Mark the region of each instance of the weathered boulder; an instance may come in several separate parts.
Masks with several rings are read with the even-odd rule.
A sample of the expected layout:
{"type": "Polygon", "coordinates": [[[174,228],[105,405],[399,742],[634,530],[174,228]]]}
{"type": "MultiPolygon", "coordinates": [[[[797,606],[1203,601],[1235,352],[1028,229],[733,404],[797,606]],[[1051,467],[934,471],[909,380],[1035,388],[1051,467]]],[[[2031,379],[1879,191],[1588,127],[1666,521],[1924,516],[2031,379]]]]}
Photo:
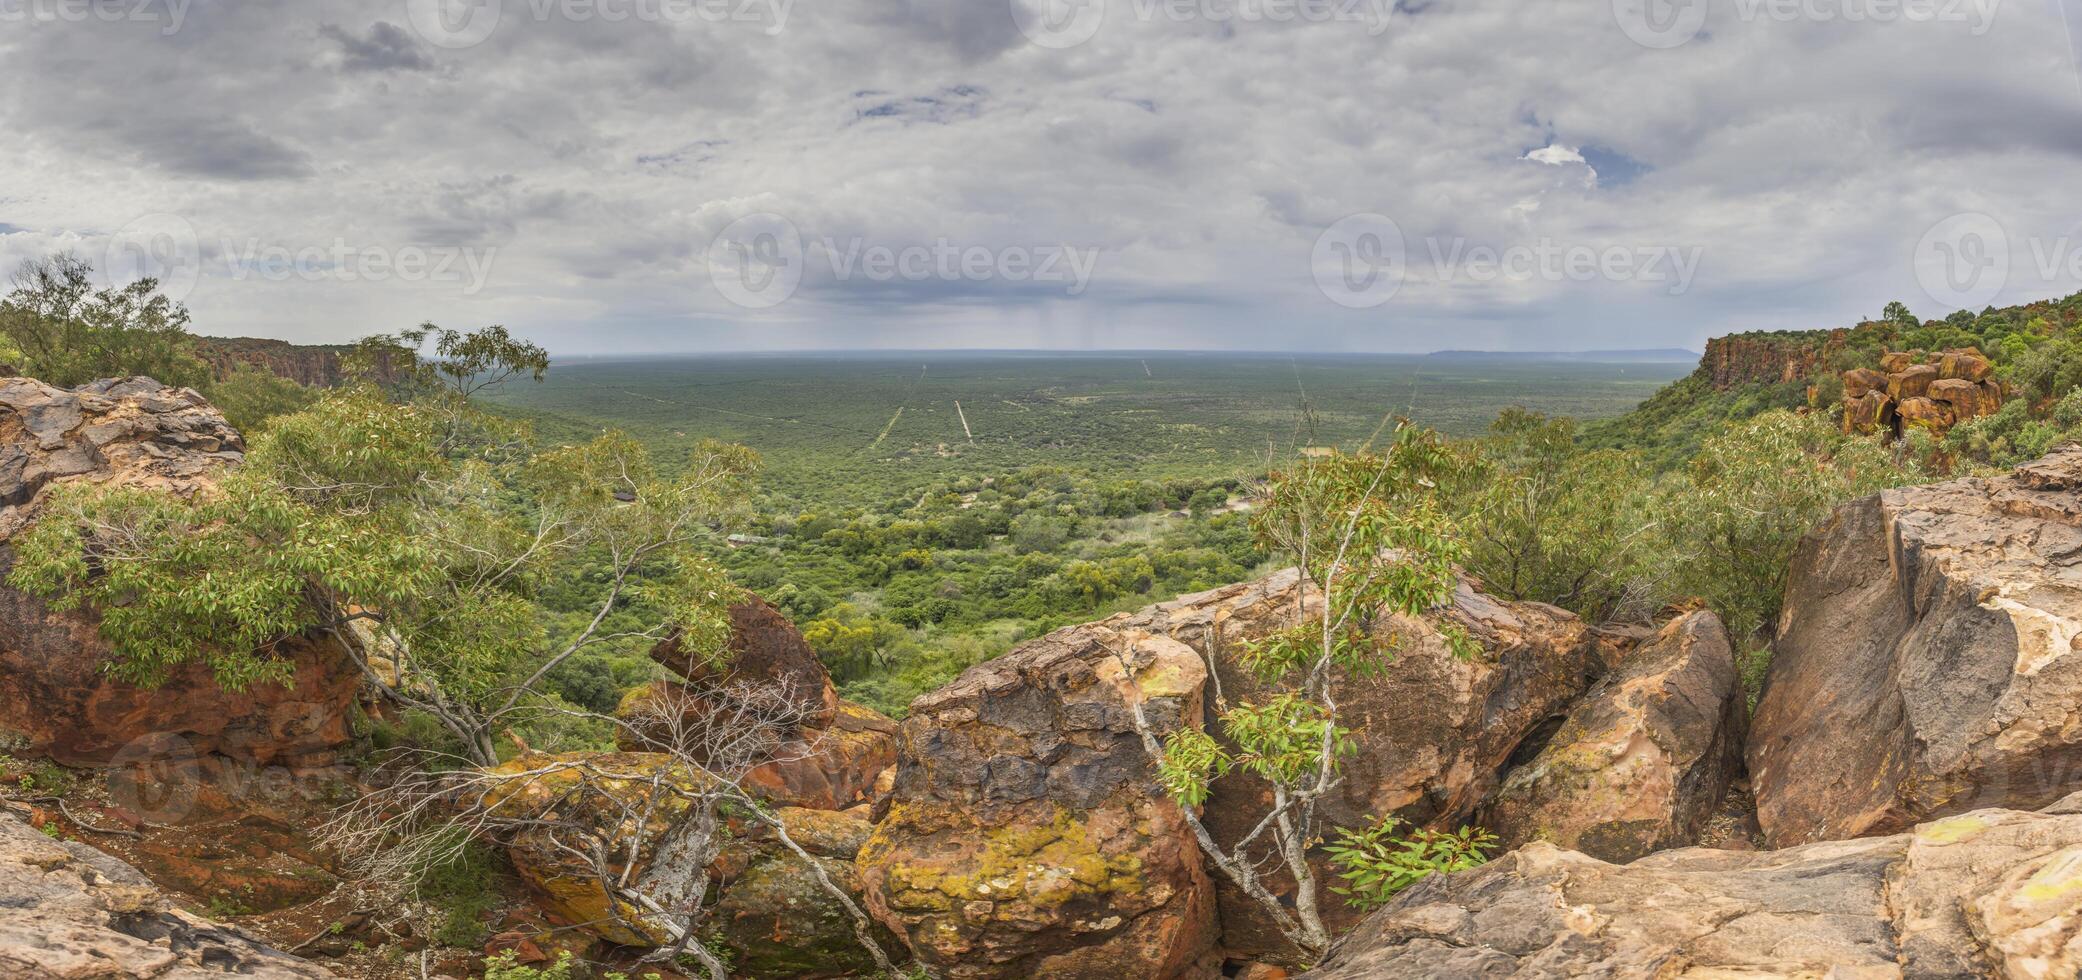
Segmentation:
{"type": "MultiPolygon", "coordinates": [[[[648,912],[609,895],[592,864],[571,852],[605,841],[613,874],[627,872],[639,890],[669,909],[689,897],[695,880],[685,876],[685,832],[699,829],[686,792],[706,784],[707,777],[669,755],[653,753],[529,753],[493,770],[509,779],[484,800],[503,822],[538,821],[543,827],[522,829],[505,840],[506,853],[545,911],[611,943],[632,946],[659,945],[671,936],[664,924],[648,912]]],[[[720,942],[742,976],[778,978],[844,976],[872,969],[874,961],[857,940],[850,915],[765,823],[730,819],[726,809],[725,843],[705,871],[710,917],[704,934],[720,942]]],[[[864,821],[832,811],[782,807],[775,810],[790,835],[858,905],[864,902],[853,862],[872,828],[864,821]]],[[[885,951],[899,950],[897,937],[878,932],[885,951]]]]}
{"type": "Polygon", "coordinates": [[[1656,850],[1693,844],[1742,768],[1742,736],[1747,706],[1731,645],[1719,619],[1701,610],[1674,619],[1574,707],[1567,720],[1535,758],[1510,772],[1479,823],[1498,835],[1507,849],[1537,839],[1608,861],[1626,862],[1656,850]]]}
{"type": "Polygon", "coordinates": [[[1845,372],[1842,377],[1845,399],[1849,400],[1875,391],[1885,393],[1888,379],[1884,373],[1866,368],[1859,368],[1845,372]]]}
{"type": "Polygon", "coordinates": [[[2034,809],[2082,787],[2082,696],[2082,539],[2082,448],[2069,445],[2008,475],[1886,491],[1845,505],[1802,541],[1793,559],[1775,653],[1751,728],[1746,754],[1764,836],[1773,846],[1898,831],[1920,820],[1990,805],[2034,809]]]}
{"type": "Polygon", "coordinates": [[[896,762],[897,723],[872,709],[840,699],[821,661],[789,619],[762,599],[751,597],[730,609],[731,629],[725,649],[715,659],[701,657],[684,648],[677,633],[653,649],[651,657],[687,680],[661,680],[627,694],[616,712],[627,726],[618,733],[618,747],[634,753],[672,748],[701,757],[709,732],[735,725],[736,714],[761,692],[773,693],[772,705],[786,705],[784,724],[764,762],[746,776],[745,785],[777,805],[837,810],[867,802],[877,777],[896,762]]]}
{"type": "MultiPolygon", "coordinates": [[[[877,964],[858,940],[852,915],[827,891],[801,858],[785,848],[763,824],[742,828],[741,838],[715,868],[724,888],[717,905],[715,934],[730,951],[734,971],[748,977],[781,980],[872,975],[877,964]]],[[[793,840],[812,856],[820,869],[858,903],[861,898],[855,859],[873,830],[866,821],[825,810],[783,808],[777,811],[793,840]]],[[[878,924],[872,932],[883,949],[893,954],[902,949],[900,939],[878,924]]]]}
{"type": "Polygon", "coordinates": [[[1843,407],[1843,425],[1845,433],[1868,433],[1883,428],[1890,428],[1891,409],[1892,403],[1883,391],[1870,391],[1854,396],[1847,389],[1843,407]]]}
{"type": "Polygon", "coordinates": [[[858,864],[871,908],[879,920],[908,937],[913,953],[937,975],[950,978],[1170,978],[1188,975],[1209,951],[1213,937],[1213,889],[1180,808],[1160,793],[1131,713],[1138,704],[1159,733],[1199,723],[1205,667],[1195,651],[1164,636],[1088,624],[1057,631],[966,671],[948,686],[916,699],[905,722],[890,811],[861,852],[858,864]]]}
{"type": "Polygon", "coordinates": [[[1993,365],[1978,348],[1968,348],[1948,350],[1939,355],[1938,366],[1940,379],[1960,379],[1970,382],[1980,382],[1988,378],[1993,372],[1993,365]]]}
{"type": "Polygon", "coordinates": [[[1938,367],[1924,364],[1912,364],[1890,375],[1887,391],[1890,396],[1898,401],[1926,395],[1930,385],[1939,378],[1938,367]]]}
{"type": "Polygon", "coordinates": [[[1941,433],[1951,426],[1953,419],[1947,405],[1922,396],[1914,396],[1901,399],[1898,406],[1898,415],[1904,428],[1919,426],[1941,433]]]}
{"type": "Polygon", "coordinates": [[[712,659],[684,646],[682,633],[675,632],[653,648],[650,658],[695,686],[749,684],[783,693],[805,713],[805,724],[818,728],[829,724],[839,700],[823,663],[798,630],[779,610],[758,596],[749,596],[729,608],[730,630],[725,649],[712,659]]]}
{"type": "MultiPolygon", "coordinates": [[[[1388,815],[1446,830],[1469,821],[1511,765],[1530,758],[1622,648],[1606,643],[1572,614],[1549,605],[1497,601],[1464,582],[1441,615],[1465,630],[1482,647],[1479,656],[1465,660],[1452,655],[1430,622],[1392,618],[1376,628],[1403,637],[1391,668],[1363,678],[1342,677],[1337,692],[1343,724],[1353,730],[1359,751],[1343,762],[1344,779],[1322,806],[1323,818],[1332,825],[1357,826],[1388,815]]],[[[1188,596],[1104,621],[1102,627],[1167,635],[1185,643],[1217,665],[1209,700],[1248,701],[1266,690],[1237,659],[1244,646],[1294,622],[1297,574],[1289,569],[1258,580],[1188,596]]],[[[1223,946],[1236,958],[1294,963],[1300,960],[1267,916],[1225,878],[1218,878],[1223,946]]],[[[1223,843],[1241,840],[1270,808],[1269,790],[1257,777],[1237,772],[1216,781],[1203,815],[1213,835],[1223,843]]],[[[1336,928],[1358,916],[1334,899],[1324,902],[1324,917],[1336,928]]],[[[1272,884],[1284,894],[1293,887],[1281,874],[1272,884]]],[[[1328,866],[1319,858],[1319,881],[1328,866]]]]}
{"type": "Polygon", "coordinates": [[[234,928],[202,920],[172,907],[150,881],[128,865],[79,843],[49,839],[9,812],[0,811],[0,976],[60,980],[201,980],[229,975],[275,979],[332,977],[330,972],[267,947],[234,928]]]}
{"type": "Polygon", "coordinates": [[[67,390],[19,377],[0,379],[0,736],[20,750],[76,766],[121,762],[126,746],[145,756],[179,750],[255,763],[308,767],[329,764],[350,736],[349,725],[361,675],[327,642],[297,638],[279,645],[278,654],[293,665],[289,684],[258,684],[239,694],[222,690],[201,664],[182,665],[159,688],[143,689],[110,677],[100,667],[110,653],[91,611],[55,612],[40,598],[8,586],[4,578],[15,562],[11,539],[34,520],[44,496],[56,484],[76,481],[154,489],[185,495],[210,492],[219,471],[241,460],[241,437],[196,393],[141,378],[114,379],[67,390]]]}
{"type": "Polygon", "coordinates": [[[1536,842],[1474,870],[1422,880],[1340,940],[1310,979],[1329,980],[1394,977],[1663,979],[1668,978],[1877,978],[2045,980],[2078,976],[2082,958],[2082,807],[2063,804],[2043,813],[1993,809],[1948,818],[1890,837],[1821,842],[1778,851],[1735,851],[1691,848],[1655,853],[1622,867],[1536,842]]]}

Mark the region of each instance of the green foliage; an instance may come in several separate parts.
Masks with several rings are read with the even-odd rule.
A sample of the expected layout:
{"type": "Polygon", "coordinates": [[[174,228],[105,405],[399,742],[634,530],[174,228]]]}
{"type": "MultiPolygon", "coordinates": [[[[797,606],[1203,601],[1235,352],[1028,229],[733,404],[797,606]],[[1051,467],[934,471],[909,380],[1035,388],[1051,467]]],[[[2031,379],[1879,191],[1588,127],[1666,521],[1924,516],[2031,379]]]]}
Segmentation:
{"type": "Polygon", "coordinates": [[[1466,505],[1457,518],[1466,529],[1469,546],[1467,568],[1493,593],[1510,598],[1544,602],[1572,610],[1594,623],[1639,611],[1642,583],[1655,577],[1660,527],[1649,510],[1651,475],[1639,455],[1619,450],[1578,448],[1572,419],[1550,420],[1539,414],[1513,408],[1500,415],[1490,437],[1475,442],[1469,464],[1474,490],[1459,497],[1466,505]]]}
{"type": "Polygon", "coordinates": [[[1332,888],[1357,910],[1368,911],[1387,904],[1397,893],[1433,873],[1451,873],[1484,864],[1499,840],[1483,829],[1464,827],[1454,832],[1438,832],[1416,827],[1398,834],[1402,822],[1391,816],[1359,828],[1339,828],[1336,841],[1323,846],[1344,885],[1332,888]]]}
{"type": "MultiPolygon", "coordinates": [[[[603,636],[644,635],[664,623],[680,628],[687,650],[721,650],[734,589],[698,543],[740,508],[758,458],[743,447],[704,443],[678,467],[658,467],[645,446],[618,432],[540,453],[481,422],[452,396],[401,402],[369,385],[327,392],[307,410],[277,417],[253,442],[245,465],[227,474],[218,492],[185,499],[138,490],[69,485],[54,495],[44,517],[19,541],[13,584],[49,597],[58,609],[95,607],[114,655],[105,669],[137,684],[156,685],[178,664],[200,660],[230,690],[286,678],[289,662],[276,654],[278,643],[300,634],[328,633],[369,655],[389,658],[401,676],[394,697],[442,722],[476,763],[496,761],[492,728],[512,713],[553,706],[544,676],[603,636]],[[603,626],[633,618],[642,624],[627,634],[603,633],[603,626]]],[[[537,723],[535,729],[561,744],[599,744],[601,734],[537,723]]],[[[477,364],[468,342],[443,343],[466,366],[477,364]]]]}
{"type": "Polygon", "coordinates": [[[1844,435],[1824,416],[1777,412],[1737,424],[1706,440],[1683,474],[1664,488],[1660,506],[1676,557],[1676,577],[1681,590],[1705,598],[1739,640],[1750,637],[1776,620],[1792,553],[1802,536],[1839,504],[1883,488],[1916,482],[1925,476],[1919,464],[1870,437],[1844,435]]]}
{"type": "Polygon", "coordinates": [[[432,937],[439,945],[458,948],[480,948],[490,933],[484,919],[501,901],[495,884],[506,872],[502,858],[488,846],[467,840],[446,851],[448,859],[422,870],[413,890],[415,897],[430,904],[440,913],[441,921],[432,937]]]}
{"type": "Polygon", "coordinates": [[[207,368],[195,352],[186,308],[159,293],[157,280],[145,278],[121,287],[93,288],[91,265],[69,252],[23,263],[13,277],[13,290],[0,301],[0,336],[5,338],[6,354],[23,373],[65,388],[108,376],[145,375],[170,385],[204,387],[208,380],[207,368]]]}
{"type": "Polygon", "coordinates": [[[318,392],[255,365],[240,363],[226,376],[211,383],[204,391],[211,403],[221,411],[232,426],[250,438],[258,433],[272,418],[301,411],[311,406],[318,397],[318,392]]]}
{"type": "Polygon", "coordinates": [[[581,966],[569,951],[560,951],[558,959],[553,963],[539,967],[516,963],[516,950],[506,950],[483,959],[484,980],[577,980],[585,976],[581,966]]]}

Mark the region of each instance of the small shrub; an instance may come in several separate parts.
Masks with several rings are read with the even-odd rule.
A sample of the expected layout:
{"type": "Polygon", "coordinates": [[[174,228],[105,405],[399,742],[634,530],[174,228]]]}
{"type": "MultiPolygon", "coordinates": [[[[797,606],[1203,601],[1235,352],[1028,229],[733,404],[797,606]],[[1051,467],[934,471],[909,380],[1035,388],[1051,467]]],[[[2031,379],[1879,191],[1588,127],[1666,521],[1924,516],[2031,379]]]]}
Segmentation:
{"type": "Polygon", "coordinates": [[[1324,847],[1345,886],[1333,886],[1331,890],[1345,897],[1348,904],[1363,911],[1383,906],[1399,892],[1433,873],[1459,871],[1484,864],[1499,840],[1484,829],[1465,827],[1451,833],[1414,828],[1403,834],[1396,833],[1403,822],[1391,816],[1363,828],[1339,828],[1337,842],[1324,847]]]}

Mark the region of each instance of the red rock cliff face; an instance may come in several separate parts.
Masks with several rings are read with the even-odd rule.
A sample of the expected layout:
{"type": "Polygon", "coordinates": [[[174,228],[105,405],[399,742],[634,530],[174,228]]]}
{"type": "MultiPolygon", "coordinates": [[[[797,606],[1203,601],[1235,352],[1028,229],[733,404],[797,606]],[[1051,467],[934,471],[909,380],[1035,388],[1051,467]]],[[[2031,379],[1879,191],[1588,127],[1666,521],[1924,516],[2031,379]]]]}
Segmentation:
{"type": "MultiPolygon", "coordinates": [[[[219,379],[228,376],[238,365],[249,364],[263,368],[277,375],[310,387],[331,387],[342,383],[341,356],[349,349],[343,345],[297,345],[278,340],[249,338],[197,338],[197,351],[219,379]]],[[[392,374],[386,365],[379,372],[384,380],[392,380],[392,374]]]]}
{"type": "Polygon", "coordinates": [[[1848,332],[1836,329],[1818,343],[1818,334],[1740,334],[1709,339],[1700,367],[1709,375],[1713,388],[1724,389],[1750,383],[1781,383],[1820,374],[1826,356],[1842,344],[1848,332]]]}

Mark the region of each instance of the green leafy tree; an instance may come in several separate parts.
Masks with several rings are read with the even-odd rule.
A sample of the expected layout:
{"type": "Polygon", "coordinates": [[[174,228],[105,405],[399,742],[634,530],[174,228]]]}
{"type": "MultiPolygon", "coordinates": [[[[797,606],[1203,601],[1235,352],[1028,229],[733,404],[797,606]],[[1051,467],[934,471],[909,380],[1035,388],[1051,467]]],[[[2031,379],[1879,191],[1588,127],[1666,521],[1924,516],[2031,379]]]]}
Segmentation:
{"type": "Polygon", "coordinates": [[[1499,842],[1495,835],[1478,828],[1463,827],[1451,832],[1414,828],[1405,833],[1396,832],[1402,823],[1391,815],[1361,828],[1338,828],[1337,840],[1323,846],[1344,885],[1332,888],[1356,908],[1366,912],[1386,904],[1402,890],[1435,873],[1450,873],[1482,865],[1499,842]]]}
{"type": "Polygon", "coordinates": [[[258,366],[243,363],[235,366],[228,375],[210,384],[206,390],[207,398],[223,413],[230,424],[249,436],[257,433],[270,419],[300,411],[310,406],[318,398],[318,392],[258,366]]]}
{"type": "MultiPolygon", "coordinates": [[[[1448,603],[1457,584],[1454,564],[1464,556],[1452,523],[1431,489],[1451,458],[1435,434],[1403,427],[1384,451],[1306,457],[1268,479],[1252,526],[1266,548],[1295,562],[1299,572],[1295,622],[1245,649],[1243,661],[1273,692],[1257,702],[1223,706],[1217,724],[1233,748],[1197,727],[1174,732],[1160,744],[1137,703],[1134,717],[1164,789],[1184,807],[1202,849],[1216,867],[1273,918],[1288,939],[1312,955],[1320,955],[1331,939],[1321,915],[1318,878],[1306,855],[1321,834],[1318,803],[1339,784],[1341,761],[1355,750],[1351,731],[1342,724],[1336,690],[1339,677],[1383,670],[1401,641],[1389,624],[1393,617],[1416,617],[1448,603]],[[1232,772],[1248,773],[1269,785],[1271,808],[1262,821],[1232,847],[1218,844],[1196,815],[1214,779],[1232,772]],[[1271,863],[1291,877],[1297,887],[1291,905],[1269,890],[1263,877],[1268,847],[1271,863]]],[[[1440,623],[1439,630],[1455,653],[1469,655],[1474,643],[1455,625],[1440,623]]]]}
{"type": "Polygon", "coordinates": [[[1749,641],[1777,618],[1792,554],[1800,539],[1838,504],[1880,489],[1915,482],[1924,476],[1919,463],[1870,437],[1844,435],[1822,415],[1770,412],[1727,428],[1706,440],[1686,471],[1664,489],[1660,504],[1676,555],[1679,586],[1703,598],[1728,624],[1737,641],[1749,641]]]}
{"type": "Polygon", "coordinates": [[[145,375],[168,385],[204,387],[209,379],[207,367],[195,353],[186,308],[161,294],[156,279],[145,278],[120,287],[93,288],[91,265],[69,252],[24,262],[13,276],[13,290],[0,301],[0,333],[19,358],[18,369],[51,384],[68,387],[107,377],[145,375]]]}
{"type": "Polygon", "coordinates": [[[1636,454],[1615,450],[1587,450],[1577,447],[1574,422],[1512,408],[1502,413],[1475,451],[1480,475],[1465,498],[1472,503],[1461,519],[1469,545],[1468,567],[1491,591],[1509,598],[1544,602],[1570,609],[1595,622],[1652,603],[1657,524],[1646,506],[1650,481],[1646,465],[1636,454]]]}
{"type": "Polygon", "coordinates": [[[467,451],[452,438],[459,415],[451,403],[395,402],[369,386],[328,392],[306,411],[279,417],[254,440],[245,465],[227,473],[218,492],[187,499],[137,489],[63,488],[19,546],[12,581],[66,608],[95,607],[114,655],[106,669],[138,684],[155,684],[181,663],[200,660],[229,689],[287,678],[277,645],[295,635],[329,635],[401,708],[431,716],[453,736],[466,762],[488,766],[499,759],[497,734],[544,703],[544,680],[561,665],[596,645],[625,637],[609,626],[616,611],[636,602],[655,613],[645,636],[677,628],[692,651],[721,649],[732,590],[698,543],[741,505],[757,457],[741,447],[702,443],[683,467],[663,471],[637,441],[614,431],[580,445],[539,452],[498,444],[467,451]],[[592,567],[591,611],[574,627],[551,634],[537,596],[560,568],[592,567]]]}

